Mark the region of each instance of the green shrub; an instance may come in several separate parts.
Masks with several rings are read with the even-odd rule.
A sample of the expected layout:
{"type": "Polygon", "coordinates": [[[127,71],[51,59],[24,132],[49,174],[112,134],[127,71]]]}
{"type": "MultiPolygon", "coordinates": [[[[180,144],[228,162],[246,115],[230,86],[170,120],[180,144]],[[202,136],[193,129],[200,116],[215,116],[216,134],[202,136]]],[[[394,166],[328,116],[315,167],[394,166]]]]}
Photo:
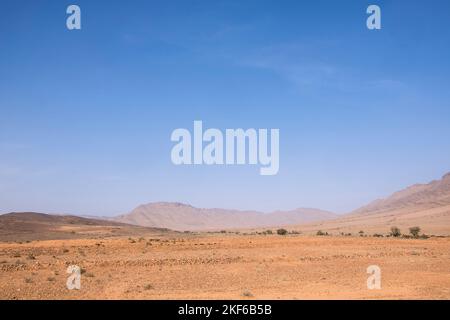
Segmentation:
{"type": "Polygon", "coordinates": [[[394,226],[390,228],[392,229],[391,230],[390,235],[393,237],[399,237],[401,236],[401,232],[399,228],[394,226]]]}
{"type": "MultiPolygon", "coordinates": [[[[242,295],[242,296],[247,297],[253,297],[253,294],[249,291],[247,290],[243,292],[242,295]]],[[[280,230],[282,230],[281,228],[280,230]]]]}
{"type": "Polygon", "coordinates": [[[416,226],[417,227],[413,227],[409,228],[409,231],[411,235],[415,238],[417,238],[419,235],[421,230],[420,227],[416,226]]]}
{"type": "Polygon", "coordinates": [[[285,235],[289,232],[285,229],[278,229],[277,232],[278,235],[285,235]]]}
{"type": "Polygon", "coordinates": [[[151,284],[147,284],[144,286],[144,290],[149,290],[153,289],[153,286],[151,284]]]}
{"type": "Polygon", "coordinates": [[[378,234],[376,233],[372,236],[377,237],[385,237],[381,234],[378,234]]]}

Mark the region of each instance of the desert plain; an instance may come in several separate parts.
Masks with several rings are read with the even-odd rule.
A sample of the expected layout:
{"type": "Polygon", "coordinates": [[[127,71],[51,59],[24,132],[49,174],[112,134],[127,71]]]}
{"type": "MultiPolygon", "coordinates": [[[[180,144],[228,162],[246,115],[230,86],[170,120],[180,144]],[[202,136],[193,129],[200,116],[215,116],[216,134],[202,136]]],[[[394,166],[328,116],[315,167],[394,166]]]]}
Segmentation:
{"type": "Polygon", "coordinates": [[[322,210],[301,208],[292,211],[265,213],[217,209],[203,209],[180,203],[155,203],[139,206],[129,214],[111,219],[91,218],[69,215],[53,215],[31,212],[17,212],[0,215],[0,299],[343,299],[450,299],[450,174],[446,174],[442,179],[412,186],[369,204],[348,214],[337,216],[322,210]],[[79,266],[81,288],[70,290],[66,286],[69,266],[79,266]],[[369,266],[378,266],[380,271],[380,289],[367,286],[369,266]]]}
{"type": "Polygon", "coordinates": [[[225,233],[202,233],[192,234],[165,232],[131,237],[102,237],[97,234],[93,238],[54,240],[37,240],[21,242],[0,242],[0,299],[450,299],[450,237],[433,237],[426,239],[385,238],[350,236],[265,235],[225,233]],[[71,265],[78,265],[82,270],[80,290],[70,290],[66,287],[67,269],[71,265]],[[367,289],[367,267],[371,265],[378,265],[381,270],[381,289],[367,289]]]}

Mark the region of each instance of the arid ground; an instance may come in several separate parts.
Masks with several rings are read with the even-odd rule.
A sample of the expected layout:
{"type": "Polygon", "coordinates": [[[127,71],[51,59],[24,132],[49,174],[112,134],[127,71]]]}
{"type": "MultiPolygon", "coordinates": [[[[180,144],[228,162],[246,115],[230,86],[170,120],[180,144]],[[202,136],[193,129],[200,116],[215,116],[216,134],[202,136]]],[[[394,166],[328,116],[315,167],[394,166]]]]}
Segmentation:
{"type": "Polygon", "coordinates": [[[450,299],[450,237],[434,237],[427,239],[407,239],[363,237],[286,235],[200,234],[167,233],[129,237],[120,236],[91,239],[35,240],[28,242],[0,242],[0,299],[7,299],[450,299]],[[67,275],[66,270],[70,264],[82,267],[81,290],[67,290],[66,285],[67,275]],[[381,269],[382,288],[378,290],[369,290],[366,283],[368,276],[366,270],[369,265],[378,265],[381,269]]]}

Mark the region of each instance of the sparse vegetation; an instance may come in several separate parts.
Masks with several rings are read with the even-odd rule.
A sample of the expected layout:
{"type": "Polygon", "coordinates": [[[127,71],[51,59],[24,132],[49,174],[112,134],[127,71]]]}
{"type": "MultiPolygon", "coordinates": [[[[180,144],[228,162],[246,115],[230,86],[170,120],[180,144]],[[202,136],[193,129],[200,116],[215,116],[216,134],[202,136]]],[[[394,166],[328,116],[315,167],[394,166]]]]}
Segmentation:
{"type": "Polygon", "coordinates": [[[318,236],[324,236],[328,235],[328,232],[323,232],[322,230],[318,230],[316,234],[318,236]]]}
{"type": "Polygon", "coordinates": [[[358,232],[361,237],[365,236],[364,235],[364,232],[365,231],[361,230],[358,232]]]}
{"type": "Polygon", "coordinates": [[[242,295],[242,296],[247,297],[253,297],[253,294],[249,291],[247,290],[243,292],[242,295]]]}
{"type": "MultiPolygon", "coordinates": [[[[135,233],[130,236],[137,241],[141,236],[146,240],[132,245],[128,239],[129,235],[112,238],[97,237],[91,240],[77,240],[67,239],[47,242],[43,245],[37,241],[32,245],[2,244],[7,250],[0,252],[0,269],[8,271],[8,279],[3,284],[1,295],[7,298],[63,299],[67,297],[65,285],[67,277],[66,269],[70,264],[82,267],[82,291],[73,293],[89,299],[105,299],[118,298],[133,299],[146,297],[168,299],[179,297],[178,290],[168,290],[164,280],[170,279],[171,284],[184,284],[194,289],[203,285],[201,275],[207,269],[221,276],[215,279],[214,286],[205,287],[206,291],[194,291],[187,293],[194,298],[203,298],[207,294],[229,298],[253,299],[273,293],[273,297],[282,299],[296,297],[292,293],[299,288],[292,281],[294,268],[305,274],[319,274],[324,286],[311,293],[316,297],[322,297],[329,279],[340,286],[351,285],[360,288],[355,293],[355,298],[366,297],[367,293],[359,278],[352,276],[331,280],[336,272],[347,268],[351,271],[388,255],[396,262],[395,269],[405,273],[405,284],[416,279],[421,270],[414,267],[426,260],[427,268],[434,268],[436,272],[423,273],[425,281],[432,284],[445,278],[447,267],[445,259],[450,237],[421,240],[426,238],[421,230],[416,239],[409,233],[409,227],[419,225],[425,228],[424,224],[415,222],[406,226],[396,223],[411,240],[396,238],[386,238],[393,223],[380,230],[367,226],[350,229],[331,229],[323,225],[310,230],[306,227],[286,227],[287,234],[279,236],[277,231],[280,227],[255,229],[262,235],[253,237],[236,236],[234,230],[228,230],[226,235],[220,236],[220,229],[212,236],[206,236],[202,233],[197,237],[181,234],[135,233]],[[253,277],[235,276],[245,274],[253,269],[264,282],[255,282],[253,277]],[[120,290],[104,290],[109,284],[119,280],[120,290]],[[17,259],[11,256],[19,252],[21,256],[18,266],[13,264],[17,259]],[[268,286],[280,288],[280,291],[264,291],[268,286]],[[360,228],[364,231],[365,239],[359,237],[360,228]],[[188,272],[199,274],[186,279],[188,272]],[[70,249],[69,253],[62,255],[63,248],[70,249]],[[353,237],[346,237],[349,230],[353,232],[353,237]],[[82,250],[89,259],[80,256],[82,250]],[[29,260],[30,255],[35,256],[36,260],[29,260]],[[316,236],[319,227],[321,236],[316,236]],[[130,290],[125,296],[123,290],[130,290]],[[227,272],[222,272],[224,264],[227,272]],[[297,230],[302,234],[296,237],[297,230]],[[95,246],[101,242],[101,247],[95,246]],[[390,249],[387,253],[386,246],[390,249]]],[[[433,298],[443,296],[441,287],[432,285],[424,298],[433,298]]],[[[314,277],[311,281],[305,277],[306,286],[313,288],[318,283],[314,277]]],[[[401,291],[397,291],[399,297],[410,298],[401,291]]],[[[413,297],[419,293],[413,292],[413,297]]]]}
{"type": "Polygon", "coordinates": [[[372,237],[385,237],[381,234],[376,233],[372,235],[374,236],[372,237]]]}
{"type": "Polygon", "coordinates": [[[417,226],[409,228],[409,230],[410,234],[415,238],[418,238],[421,230],[421,228],[417,226]]]}
{"type": "Polygon", "coordinates": [[[285,235],[289,232],[285,229],[278,229],[277,232],[278,235],[285,235]]]}
{"type": "Polygon", "coordinates": [[[391,226],[390,236],[395,237],[399,237],[401,236],[401,232],[399,228],[394,226],[392,228],[391,226]]]}

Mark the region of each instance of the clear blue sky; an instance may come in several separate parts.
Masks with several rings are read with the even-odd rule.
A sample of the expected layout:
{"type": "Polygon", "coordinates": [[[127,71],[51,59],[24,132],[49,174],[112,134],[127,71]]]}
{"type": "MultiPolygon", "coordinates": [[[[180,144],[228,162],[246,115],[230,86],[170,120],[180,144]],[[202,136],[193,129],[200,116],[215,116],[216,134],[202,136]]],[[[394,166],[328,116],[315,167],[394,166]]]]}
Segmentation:
{"type": "Polygon", "coordinates": [[[286,209],[305,206],[345,212],[411,184],[439,178],[450,169],[450,4],[449,0],[419,1],[109,1],[32,1],[2,0],[0,11],[0,212],[31,210],[43,212],[110,215],[128,212],[139,204],[154,201],[180,201],[197,206],[263,210],[286,209]],[[259,176],[259,166],[174,166],[170,159],[170,133],[177,128],[192,128],[193,120],[203,120],[204,126],[216,128],[280,128],[280,170],[277,176],[259,176]],[[382,10],[382,31],[369,31],[366,27],[366,9],[369,4],[379,4],[382,10]],[[82,11],[82,31],[67,31],[65,24],[68,4],[78,4],[82,11]]]}

